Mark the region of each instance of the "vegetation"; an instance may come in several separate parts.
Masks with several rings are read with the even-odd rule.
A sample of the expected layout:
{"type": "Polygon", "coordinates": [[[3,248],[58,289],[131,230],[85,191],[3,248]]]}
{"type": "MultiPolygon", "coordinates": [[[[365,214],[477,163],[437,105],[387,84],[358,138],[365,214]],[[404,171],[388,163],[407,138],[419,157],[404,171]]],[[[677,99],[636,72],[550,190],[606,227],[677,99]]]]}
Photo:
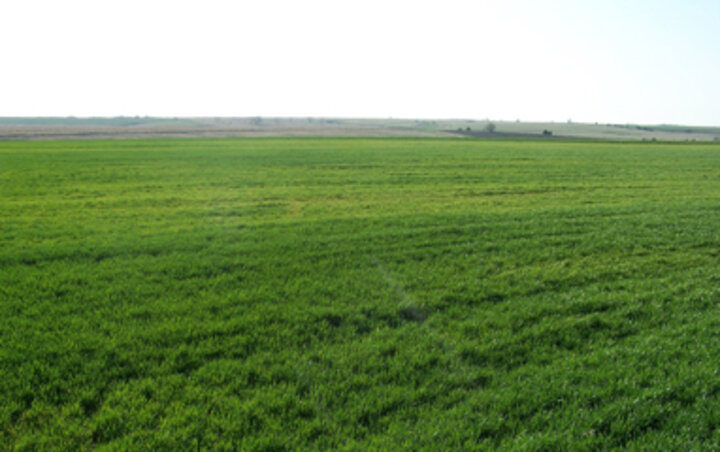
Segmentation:
{"type": "Polygon", "coordinates": [[[531,450],[576,450],[626,448],[661,450],[720,449],[719,303],[720,299],[720,144],[632,143],[444,139],[192,139],[152,141],[0,143],[0,445],[11,450],[281,450],[285,449],[416,450],[482,449],[531,450]]]}

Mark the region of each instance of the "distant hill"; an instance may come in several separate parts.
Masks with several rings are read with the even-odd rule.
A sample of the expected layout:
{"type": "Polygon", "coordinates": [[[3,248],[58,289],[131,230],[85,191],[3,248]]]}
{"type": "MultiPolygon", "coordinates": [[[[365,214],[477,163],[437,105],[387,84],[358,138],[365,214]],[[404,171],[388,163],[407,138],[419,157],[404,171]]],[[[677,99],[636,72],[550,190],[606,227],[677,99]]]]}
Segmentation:
{"type": "Polygon", "coordinates": [[[622,140],[693,141],[720,141],[720,127],[702,127],[678,125],[651,125],[580,123],[570,122],[533,122],[460,119],[443,120],[409,119],[320,118],[209,117],[185,118],[171,117],[0,117],[0,140],[69,139],[181,137],[289,136],[430,136],[439,137],[462,136],[470,138],[532,137],[622,140]]]}
{"type": "Polygon", "coordinates": [[[15,125],[28,126],[110,126],[123,127],[145,125],[170,124],[181,124],[185,125],[194,124],[194,121],[184,118],[137,117],[127,117],[121,116],[119,117],[0,117],[0,126],[11,126],[15,125]]]}

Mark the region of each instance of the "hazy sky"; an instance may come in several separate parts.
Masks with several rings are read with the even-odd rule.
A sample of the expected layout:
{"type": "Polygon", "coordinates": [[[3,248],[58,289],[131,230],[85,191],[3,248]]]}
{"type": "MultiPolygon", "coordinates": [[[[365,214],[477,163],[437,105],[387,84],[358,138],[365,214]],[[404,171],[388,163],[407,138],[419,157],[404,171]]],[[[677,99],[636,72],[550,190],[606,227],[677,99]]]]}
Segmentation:
{"type": "Polygon", "coordinates": [[[720,125],[720,0],[530,1],[373,1],[276,1],[44,0],[3,0],[0,4],[0,116],[287,116],[509,119],[601,122],[670,123],[720,125]]]}

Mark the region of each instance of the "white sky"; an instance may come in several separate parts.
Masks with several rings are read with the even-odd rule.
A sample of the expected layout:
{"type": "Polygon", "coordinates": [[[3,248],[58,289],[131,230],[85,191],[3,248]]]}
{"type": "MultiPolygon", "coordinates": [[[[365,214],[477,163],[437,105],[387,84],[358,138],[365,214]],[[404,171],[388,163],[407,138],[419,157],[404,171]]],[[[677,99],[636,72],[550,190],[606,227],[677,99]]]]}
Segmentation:
{"type": "Polygon", "coordinates": [[[513,119],[720,125],[720,0],[531,1],[313,0],[196,1],[132,0],[1,0],[0,5],[0,116],[285,116],[513,119]]]}

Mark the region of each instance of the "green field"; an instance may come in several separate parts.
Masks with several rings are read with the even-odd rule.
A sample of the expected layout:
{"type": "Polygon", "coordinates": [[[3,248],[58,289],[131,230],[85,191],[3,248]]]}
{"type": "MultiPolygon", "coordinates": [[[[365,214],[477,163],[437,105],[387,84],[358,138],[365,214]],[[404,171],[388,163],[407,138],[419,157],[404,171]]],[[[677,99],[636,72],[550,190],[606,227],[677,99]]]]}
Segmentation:
{"type": "Polygon", "coordinates": [[[636,449],[649,450],[720,450],[720,144],[440,139],[250,139],[0,143],[0,450],[449,450],[453,449],[558,450],[636,449]]]}

